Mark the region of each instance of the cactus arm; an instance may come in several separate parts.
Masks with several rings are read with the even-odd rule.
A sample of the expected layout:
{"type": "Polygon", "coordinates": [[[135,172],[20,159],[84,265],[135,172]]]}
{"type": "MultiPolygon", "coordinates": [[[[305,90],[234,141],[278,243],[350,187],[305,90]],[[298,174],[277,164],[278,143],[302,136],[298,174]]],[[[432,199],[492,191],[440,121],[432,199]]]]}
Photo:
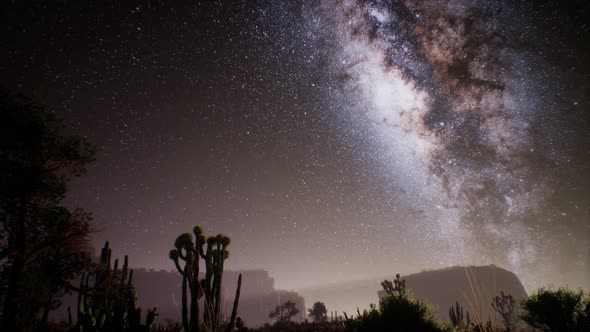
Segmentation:
{"type": "MultiPolygon", "coordinates": [[[[215,300],[215,306],[214,308],[216,320],[216,326],[219,325],[219,320],[221,319],[220,315],[221,305],[221,290],[223,270],[224,269],[225,251],[221,248],[221,241],[219,238],[218,243],[218,248],[219,248],[217,252],[218,256],[218,262],[216,270],[217,277],[216,275],[215,300]]],[[[217,237],[220,238],[220,236],[217,237]]]]}
{"type": "Polygon", "coordinates": [[[194,232],[196,237],[195,246],[193,254],[193,271],[192,278],[193,290],[191,294],[191,314],[194,318],[195,331],[198,331],[201,323],[199,315],[201,314],[199,308],[199,295],[202,291],[201,288],[201,284],[199,281],[199,265],[200,258],[199,253],[200,241],[199,236],[201,236],[200,228],[194,232]]]}
{"type": "Polygon", "coordinates": [[[212,286],[211,284],[213,269],[212,253],[212,249],[214,238],[210,238],[206,240],[207,245],[205,254],[203,258],[205,261],[205,278],[203,283],[204,285],[203,289],[204,293],[204,321],[205,325],[209,325],[212,317],[212,303],[211,290],[212,286]]]}
{"type": "Polygon", "coordinates": [[[178,273],[182,275],[184,273],[183,270],[180,265],[179,260],[179,256],[180,256],[177,249],[172,249],[169,253],[169,258],[173,261],[178,273]]]}
{"type": "Polygon", "coordinates": [[[109,247],[108,251],[107,260],[107,271],[110,272],[111,266],[111,259],[112,251],[109,247]]]}
{"type": "Polygon", "coordinates": [[[183,326],[185,331],[189,331],[189,326],[187,314],[187,277],[183,274],[182,286],[181,303],[182,307],[181,310],[182,320],[183,326]]]}
{"type": "Polygon", "coordinates": [[[78,299],[77,314],[78,320],[80,320],[81,314],[81,313],[83,310],[83,296],[85,285],[84,280],[85,282],[85,272],[83,272],[80,281],[80,289],[78,295],[78,299]]]}
{"type": "Polygon", "coordinates": [[[128,281],[127,287],[133,287],[132,284],[133,275],[134,271],[133,269],[130,269],[128,281]]]}
{"type": "Polygon", "coordinates": [[[236,292],[233,305],[232,310],[230,321],[226,329],[226,332],[230,332],[234,328],[235,320],[237,315],[237,311],[238,307],[241,288],[242,279],[242,275],[240,272],[238,280],[236,292]]]}

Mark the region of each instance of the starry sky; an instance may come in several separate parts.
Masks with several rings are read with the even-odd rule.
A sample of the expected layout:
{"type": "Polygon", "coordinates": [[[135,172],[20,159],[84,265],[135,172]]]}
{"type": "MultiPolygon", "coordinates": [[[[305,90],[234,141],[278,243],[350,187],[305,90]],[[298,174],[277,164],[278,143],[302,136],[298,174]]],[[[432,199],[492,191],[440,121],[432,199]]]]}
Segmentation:
{"type": "Polygon", "coordinates": [[[101,149],[86,175],[72,183],[66,204],[90,210],[101,232],[94,236],[96,248],[109,239],[117,255],[129,254],[132,266],[172,270],[167,254],[176,236],[201,224],[208,234],[225,233],[232,238],[227,266],[234,269],[264,268],[270,272],[279,288],[296,289],[326,283],[463,264],[497,264],[517,273],[528,289],[549,283],[590,288],[590,6],[584,1],[503,1],[433,0],[365,1],[343,0],[291,1],[11,1],[1,3],[0,85],[31,96],[65,119],[72,134],[84,135],[101,149]]]}

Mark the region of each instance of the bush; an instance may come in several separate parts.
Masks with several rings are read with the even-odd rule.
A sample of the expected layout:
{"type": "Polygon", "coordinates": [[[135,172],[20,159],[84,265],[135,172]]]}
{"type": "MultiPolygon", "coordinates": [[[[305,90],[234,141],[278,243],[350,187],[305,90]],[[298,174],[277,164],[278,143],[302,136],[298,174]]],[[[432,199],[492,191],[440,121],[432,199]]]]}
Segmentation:
{"type": "Polygon", "coordinates": [[[358,316],[348,320],[346,323],[347,330],[356,332],[371,331],[422,331],[426,332],[431,331],[446,331],[447,329],[444,325],[437,321],[433,314],[430,304],[416,300],[410,293],[406,292],[398,296],[389,296],[381,300],[379,310],[372,305],[370,309],[358,314],[358,316]]]}
{"type": "Polygon", "coordinates": [[[527,298],[523,299],[521,305],[524,311],[520,316],[530,327],[544,331],[590,331],[590,300],[587,294],[580,290],[578,292],[565,288],[561,288],[554,290],[544,288],[540,288],[536,293],[527,298]]]}
{"type": "Polygon", "coordinates": [[[449,329],[435,319],[432,309],[428,303],[419,301],[405,287],[405,280],[401,280],[399,273],[393,283],[389,281],[384,281],[382,285],[387,294],[380,302],[380,306],[377,310],[374,305],[371,305],[370,310],[359,313],[357,317],[352,319],[347,319],[346,324],[347,330],[356,332],[367,331],[420,331],[424,332],[435,331],[445,331],[449,329]]]}

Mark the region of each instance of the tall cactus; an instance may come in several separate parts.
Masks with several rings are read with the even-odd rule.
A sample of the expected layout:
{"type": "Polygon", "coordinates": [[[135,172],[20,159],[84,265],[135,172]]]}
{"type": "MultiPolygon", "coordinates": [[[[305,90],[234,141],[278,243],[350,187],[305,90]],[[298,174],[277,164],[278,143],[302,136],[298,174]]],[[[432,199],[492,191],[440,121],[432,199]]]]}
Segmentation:
{"type": "Polygon", "coordinates": [[[226,332],[230,332],[234,327],[236,319],[237,313],[237,309],[238,307],[241,288],[242,279],[242,275],[240,272],[238,279],[237,287],[232,310],[230,321],[226,329],[226,332]]]}
{"type": "MultiPolygon", "coordinates": [[[[229,256],[227,248],[230,243],[229,237],[219,234],[213,237],[206,238],[200,227],[196,226],[193,230],[193,234],[186,233],[179,235],[174,244],[175,248],[170,251],[169,256],[182,277],[182,306],[181,310],[183,326],[185,331],[198,332],[201,326],[200,321],[199,298],[204,297],[203,325],[213,332],[219,328],[221,321],[221,289],[224,266],[224,262],[229,256]],[[200,263],[201,258],[204,262],[205,268],[205,277],[199,281],[200,263]],[[190,295],[190,305],[189,305],[187,296],[190,295]],[[193,235],[195,236],[193,243],[193,235]]],[[[241,277],[240,277],[234,305],[237,311],[237,302],[239,298],[239,291],[241,284],[241,277]]],[[[233,326],[233,320],[229,323],[233,326]]]]}
{"type": "Polygon", "coordinates": [[[455,307],[451,306],[449,309],[449,317],[453,326],[457,328],[460,331],[465,331],[469,329],[471,322],[470,316],[467,310],[465,316],[464,315],[463,309],[457,301],[455,307]]]}

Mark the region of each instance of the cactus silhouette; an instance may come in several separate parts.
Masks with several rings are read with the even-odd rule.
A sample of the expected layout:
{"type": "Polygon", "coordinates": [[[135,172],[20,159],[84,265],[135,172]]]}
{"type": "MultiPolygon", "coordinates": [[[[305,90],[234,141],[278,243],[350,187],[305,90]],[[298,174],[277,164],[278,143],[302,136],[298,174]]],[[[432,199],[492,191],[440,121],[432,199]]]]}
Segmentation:
{"type": "MultiPolygon", "coordinates": [[[[227,249],[230,243],[229,237],[220,234],[216,236],[207,238],[199,226],[194,226],[193,234],[185,233],[178,236],[174,244],[175,248],[170,251],[169,257],[174,263],[177,270],[182,275],[181,314],[184,331],[197,332],[201,329],[199,299],[204,297],[203,325],[209,330],[214,332],[218,330],[221,322],[221,289],[224,266],[224,262],[229,256],[227,249]],[[201,258],[204,262],[205,268],[205,277],[199,281],[200,265],[201,258]],[[190,306],[187,298],[190,294],[190,306]]],[[[232,314],[228,327],[234,327],[241,285],[241,275],[238,281],[232,314]]]]}
{"type": "MultiPolygon", "coordinates": [[[[125,256],[121,269],[119,269],[119,261],[115,260],[111,266],[111,250],[107,241],[101,251],[100,259],[93,273],[83,274],[79,286],[76,329],[86,331],[132,331],[140,329],[141,309],[136,308],[135,290],[132,283],[133,277],[133,270],[128,268],[128,257],[125,256]]],[[[148,311],[148,317],[156,315],[155,309],[148,311]]]]}
{"type": "Polygon", "coordinates": [[[515,307],[515,301],[512,295],[508,294],[507,296],[502,290],[500,296],[496,295],[492,301],[491,305],[494,311],[498,313],[501,317],[505,326],[506,331],[508,332],[512,331],[513,327],[513,318],[515,307]]]}
{"type": "Polygon", "coordinates": [[[449,317],[453,326],[457,328],[460,331],[464,331],[468,330],[471,325],[471,321],[469,312],[465,310],[465,316],[463,309],[457,301],[455,307],[451,306],[449,309],[449,317]]]}
{"type": "Polygon", "coordinates": [[[406,283],[405,279],[401,279],[401,278],[400,274],[396,274],[396,278],[392,282],[388,280],[384,280],[381,284],[381,285],[386,293],[390,296],[395,296],[402,295],[405,293],[406,289],[406,283]]]}
{"type": "Polygon", "coordinates": [[[234,301],[233,305],[232,312],[230,319],[230,321],[226,329],[226,332],[229,332],[233,330],[236,319],[237,314],[237,310],[239,302],[239,298],[241,289],[242,278],[242,274],[240,273],[238,278],[238,282],[234,301]]]}

